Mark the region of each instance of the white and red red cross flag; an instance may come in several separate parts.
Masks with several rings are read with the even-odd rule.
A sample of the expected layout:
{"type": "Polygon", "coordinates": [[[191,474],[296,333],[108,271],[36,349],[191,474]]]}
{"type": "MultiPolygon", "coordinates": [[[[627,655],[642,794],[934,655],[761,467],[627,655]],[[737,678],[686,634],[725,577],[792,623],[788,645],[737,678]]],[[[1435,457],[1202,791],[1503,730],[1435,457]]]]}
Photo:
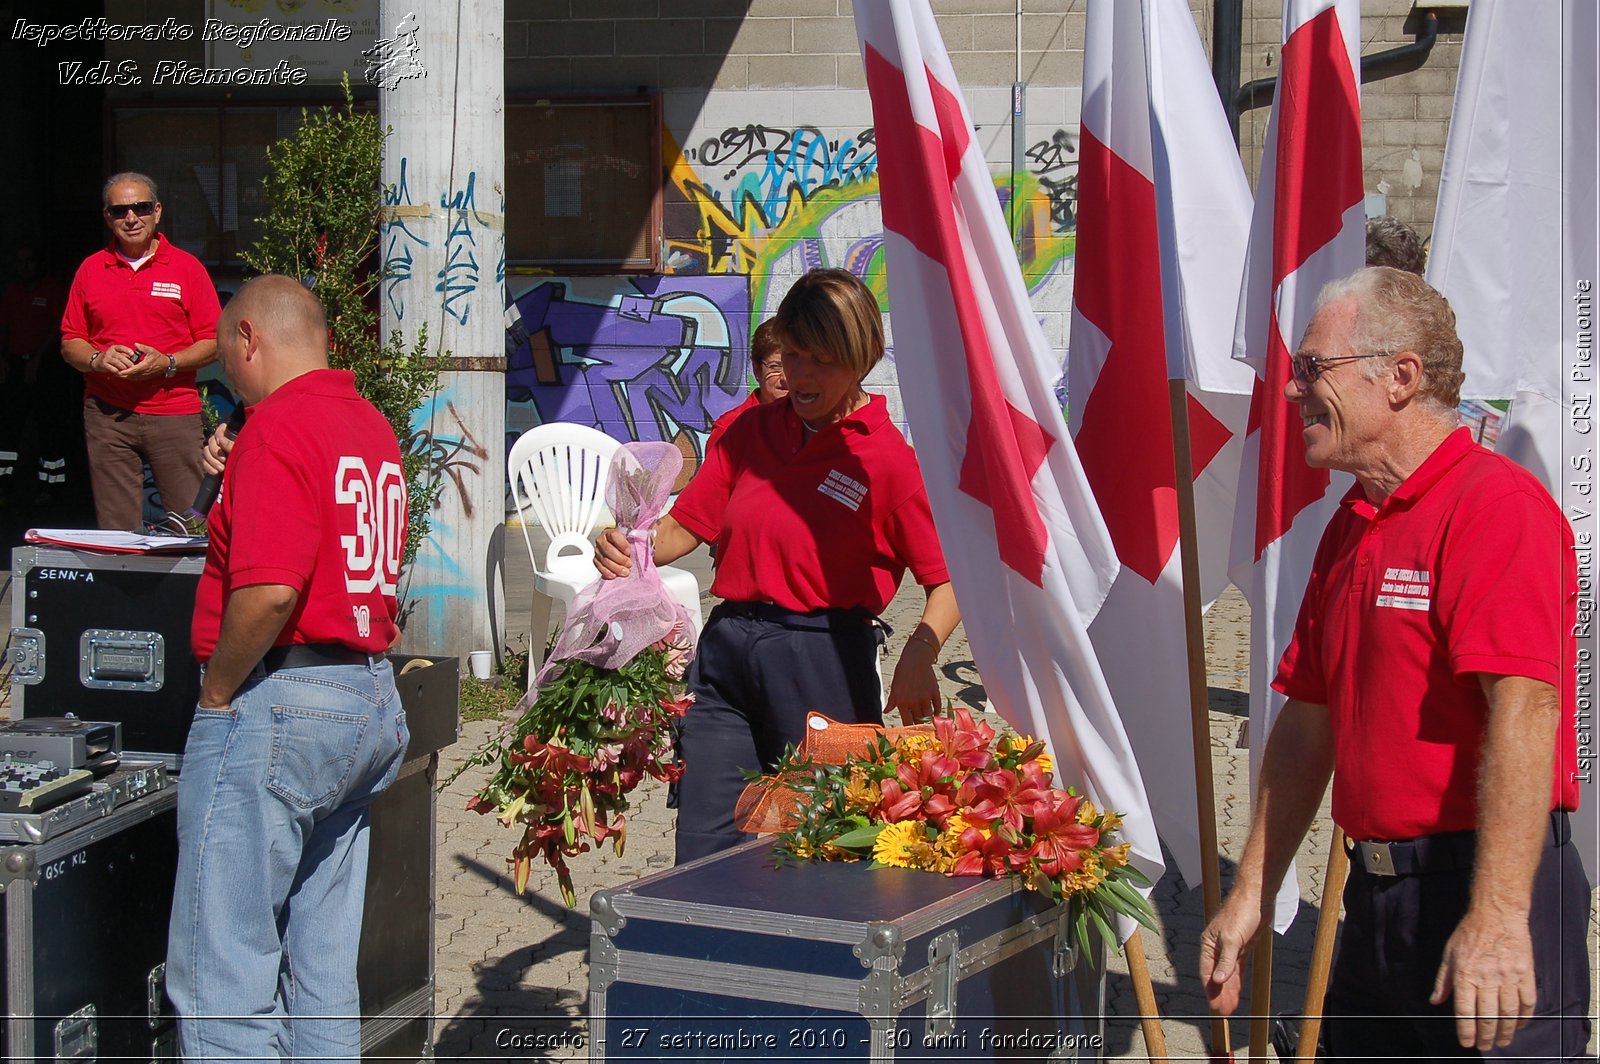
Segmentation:
{"type": "Polygon", "coordinates": [[[1254,374],[1232,357],[1236,305],[1250,218],[1250,193],[1191,13],[1183,0],[1089,0],[1085,48],[1071,347],[1068,368],[1070,423],[1076,448],[1122,563],[1121,573],[1089,630],[1110,689],[1134,746],[1160,834],[1189,886],[1201,883],[1199,818],[1215,811],[1198,809],[1190,715],[1174,445],[1168,381],[1186,380],[1202,602],[1209,603],[1226,587],[1239,461],[1254,374]]]}
{"type": "MultiPolygon", "coordinates": [[[[1359,89],[1359,0],[1285,0],[1278,80],[1260,171],[1238,316],[1235,357],[1247,359],[1258,375],[1244,451],[1230,573],[1251,606],[1250,730],[1252,783],[1272,722],[1284,701],[1269,685],[1289,640],[1322,531],[1352,479],[1306,466],[1300,411],[1283,397],[1290,374],[1289,360],[1309,322],[1314,301],[1325,283],[1360,270],[1366,258],[1359,89]]],[[[1289,874],[1278,898],[1275,926],[1282,931],[1292,918],[1299,896],[1294,874],[1289,874]]]]}
{"type": "MultiPolygon", "coordinates": [[[[1472,6],[1444,158],[1427,277],[1451,302],[1465,350],[1463,398],[1513,400],[1495,447],[1533,472],[1562,504],[1580,548],[1579,559],[1592,558],[1596,538],[1594,411],[1597,371],[1593,352],[1594,286],[1597,276],[1597,82],[1594,62],[1600,19],[1593,4],[1526,0],[1472,6]]],[[[1600,870],[1600,790],[1596,790],[1590,744],[1581,739],[1593,734],[1594,662],[1600,653],[1593,626],[1579,625],[1566,647],[1566,663],[1580,682],[1580,745],[1588,745],[1589,764],[1557,765],[1557,772],[1576,775],[1582,789],[1573,831],[1592,883],[1600,870]]]]}
{"type": "Polygon", "coordinates": [[[1124,834],[1141,869],[1154,878],[1162,870],[1161,856],[1140,773],[1086,631],[1118,573],[1116,555],[1072,446],[1053,386],[1059,374],[1029,300],[989,172],[927,0],[859,0],[854,12],[874,116],[898,381],[974,658],[994,707],[1019,731],[1048,740],[1062,783],[1078,785],[1095,803],[1126,815],[1124,834]]]}

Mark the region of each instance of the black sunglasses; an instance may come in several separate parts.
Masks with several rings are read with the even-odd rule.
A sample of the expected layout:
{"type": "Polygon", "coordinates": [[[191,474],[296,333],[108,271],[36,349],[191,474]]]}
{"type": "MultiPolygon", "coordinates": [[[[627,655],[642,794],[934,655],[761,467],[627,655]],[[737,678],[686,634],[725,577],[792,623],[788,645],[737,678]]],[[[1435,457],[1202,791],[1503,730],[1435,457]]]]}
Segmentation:
{"type": "Polygon", "coordinates": [[[139,201],[134,203],[108,205],[104,208],[107,215],[115,219],[119,219],[125,216],[127,212],[131,210],[137,215],[142,217],[152,215],[155,211],[157,204],[153,201],[139,201]]]}
{"type": "Polygon", "coordinates": [[[1291,367],[1294,380],[1303,385],[1308,385],[1316,381],[1325,369],[1331,366],[1343,363],[1374,358],[1388,357],[1389,351],[1369,354],[1337,357],[1324,357],[1304,355],[1291,355],[1291,367]]]}

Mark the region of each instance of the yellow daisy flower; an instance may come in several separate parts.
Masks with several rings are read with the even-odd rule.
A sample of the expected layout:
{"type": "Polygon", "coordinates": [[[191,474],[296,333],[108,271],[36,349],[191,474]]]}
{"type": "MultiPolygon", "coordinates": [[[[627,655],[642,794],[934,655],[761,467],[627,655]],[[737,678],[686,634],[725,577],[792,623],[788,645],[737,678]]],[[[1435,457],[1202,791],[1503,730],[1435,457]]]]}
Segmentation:
{"type": "Polygon", "coordinates": [[[925,869],[937,862],[933,845],[929,841],[920,822],[904,821],[887,825],[879,834],[874,846],[873,858],[880,863],[897,867],[915,869],[925,869]]]}

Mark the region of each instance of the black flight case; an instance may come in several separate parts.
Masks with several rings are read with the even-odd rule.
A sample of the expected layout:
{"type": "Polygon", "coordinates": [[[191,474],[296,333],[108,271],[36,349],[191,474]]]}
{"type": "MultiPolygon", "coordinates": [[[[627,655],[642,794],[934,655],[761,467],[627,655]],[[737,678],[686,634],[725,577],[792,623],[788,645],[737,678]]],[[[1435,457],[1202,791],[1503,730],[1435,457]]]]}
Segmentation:
{"type": "Polygon", "coordinates": [[[176,866],[176,787],[165,786],[124,803],[107,814],[37,843],[0,844],[0,899],[3,903],[4,994],[7,1008],[2,1036],[6,1061],[61,1061],[118,1058],[152,1060],[176,1057],[175,1022],[164,988],[167,933],[176,866]]]}

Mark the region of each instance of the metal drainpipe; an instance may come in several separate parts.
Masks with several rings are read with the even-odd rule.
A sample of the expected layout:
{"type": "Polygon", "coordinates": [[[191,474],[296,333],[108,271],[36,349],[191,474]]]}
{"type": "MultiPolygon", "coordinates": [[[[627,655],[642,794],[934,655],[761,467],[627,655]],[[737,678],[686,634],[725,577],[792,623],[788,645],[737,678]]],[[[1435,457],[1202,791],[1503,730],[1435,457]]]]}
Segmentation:
{"type": "MultiPolygon", "coordinates": [[[[1409,72],[1420,67],[1436,42],[1438,25],[1437,12],[1430,10],[1423,13],[1421,26],[1413,43],[1397,47],[1387,51],[1360,57],[1360,81],[1363,85],[1395,74],[1409,72]]],[[[1254,80],[1240,87],[1234,97],[1234,114],[1269,105],[1273,100],[1277,78],[1273,77],[1254,80]]]]}
{"type": "Polygon", "coordinates": [[[1239,110],[1235,97],[1240,87],[1242,38],[1243,0],[1215,0],[1213,14],[1213,75],[1235,144],[1239,143],[1239,110]]]}
{"type": "Polygon", "coordinates": [[[1014,224],[1021,208],[1017,200],[1020,192],[1019,175],[1024,171],[1026,158],[1025,88],[1022,78],[1022,44],[1023,0],[1016,0],[1015,11],[1016,42],[1015,51],[1015,72],[1011,100],[1012,151],[1010,185],[1011,195],[1008,212],[1014,224]]]}

